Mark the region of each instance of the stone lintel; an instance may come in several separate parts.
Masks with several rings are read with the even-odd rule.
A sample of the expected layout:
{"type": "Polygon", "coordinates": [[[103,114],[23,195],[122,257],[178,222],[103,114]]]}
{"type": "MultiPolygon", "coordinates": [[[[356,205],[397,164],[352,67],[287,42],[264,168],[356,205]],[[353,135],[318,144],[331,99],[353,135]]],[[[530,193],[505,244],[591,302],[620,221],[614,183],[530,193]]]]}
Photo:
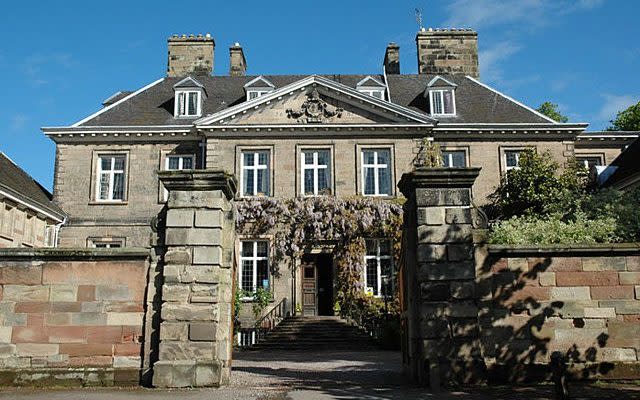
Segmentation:
{"type": "Polygon", "coordinates": [[[223,192],[229,200],[234,198],[237,190],[237,181],[234,175],[222,170],[205,169],[207,170],[191,170],[169,171],[158,171],[158,177],[168,191],[210,191],[219,190],[223,192]]]}
{"type": "Polygon", "coordinates": [[[470,189],[478,176],[480,172],[481,168],[441,168],[418,168],[411,172],[403,174],[397,186],[406,198],[410,198],[418,188],[433,188],[437,189],[452,188],[463,188],[470,189]]]}

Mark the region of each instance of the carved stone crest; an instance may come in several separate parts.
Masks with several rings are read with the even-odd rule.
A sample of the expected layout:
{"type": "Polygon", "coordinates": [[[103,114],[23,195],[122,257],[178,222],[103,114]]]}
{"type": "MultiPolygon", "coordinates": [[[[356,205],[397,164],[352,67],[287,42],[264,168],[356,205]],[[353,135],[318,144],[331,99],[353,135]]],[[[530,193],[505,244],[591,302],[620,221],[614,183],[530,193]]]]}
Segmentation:
{"type": "Polygon", "coordinates": [[[326,122],[333,117],[340,118],[344,109],[337,107],[333,107],[320,98],[320,96],[317,90],[313,89],[314,90],[307,94],[307,98],[298,110],[288,109],[286,111],[288,118],[296,119],[300,123],[321,123],[326,122]]]}

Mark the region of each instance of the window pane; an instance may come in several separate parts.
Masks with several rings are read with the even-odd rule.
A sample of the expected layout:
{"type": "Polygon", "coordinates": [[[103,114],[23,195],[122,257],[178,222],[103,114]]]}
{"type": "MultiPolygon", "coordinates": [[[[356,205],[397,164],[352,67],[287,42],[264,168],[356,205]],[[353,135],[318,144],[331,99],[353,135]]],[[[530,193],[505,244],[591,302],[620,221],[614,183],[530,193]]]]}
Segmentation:
{"type": "Polygon", "coordinates": [[[442,114],[442,93],[438,91],[434,91],[433,93],[432,91],[433,109],[433,113],[436,114],[442,114]]]}
{"type": "Polygon", "coordinates": [[[465,152],[463,151],[454,151],[456,152],[452,152],[453,166],[456,167],[465,167],[466,165],[466,161],[465,152]]]}
{"type": "Polygon", "coordinates": [[[509,167],[516,167],[518,166],[519,152],[515,151],[507,151],[506,153],[505,151],[506,159],[506,166],[509,167]]]}
{"type": "Polygon", "coordinates": [[[241,288],[246,291],[253,292],[253,264],[252,260],[242,260],[241,283],[241,288]]]}
{"type": "Polygon", "coordinates": [[[248,169],[244,171],[243,180],[244,178],[243,188],[244,186],[244,194],[251,195],[255,194],[254,189],[254,170],[252,169],[248,169]]]}
{"type": "Polygon", "coordinates": [[[258,260],[257,263],[257,287],[267,289],[269,288],[268,273],[268,260],[258,260]]]}
{"type": "Polygon", "coordinates": [[[258,186],[257,191],[256,195],[257,194],[269,195],[268,170],[266,169],[259,169],[258,171],[257,169],[258,179],[258,186]]]}
{"type": "Polygon", "coordinates": [[[257,244],[257,256],[260,257],[267,257],[268,247],[268,242],[264,241],[258,241],[257,244]]]}
{"type": "Polygon", "coordinates": [[[378,241],[380,249],[380,256],[389,256],[391,252],[390,251],[390,242],[387,240],[381,240],[379,241],[378,241]]]}
{"type": "Polygon", "coordinates": [[[376,256],[377,254],[377,241],[375,240],[366,240],[366,255],[371,256],[376,256]]]}
{"type": "Polygon", "coordinates": [[[322,168],[318,170],[318,189],[319,193],[317,194],[329,194],[325,192],[327,191],[325,190],[329,188],[329,177],[328,168],[322,168]]]}
{"type": "Polygon", "coordinates": [[[330,156],[329,155],[329,151],[318,151],[318,165],[322,165],[326,166],[329,164],[329,160],[330,156]]]}
{"type": "Polygon", "coordinates": [[[115,157],[114,168],[115,170],[122,171],[125,169],[125,157],[115,157]]]}
{"type": "Polygon", "coordinates": [[[111,162],[112,158],[110,157],[101,157],[100,160],[101,166],[101,170],[104,171],[111,170],[111,162]]]}
{"type": "Polygon", "coordinates": [[[368,150],[364,150],[362,154],[363,154],[363,163],[368,164],[373,164],[374,162],[374,155],[375,151],[368,150]]]}
{"type": "Polygon", "coordinates": [[[100,199],[103,200],[107,200],[109,195],[109,174],[107,173],[102,173],[100,177],[100,199]]]}
{"type": "Polygon", "coordinates": [[[305,169],[304,172],[304,191],[305,195],[313,195],[314,193],[313,171],[312,169],[305,169]]]}
{"type": "Polygon", "coordinates": [[[377,150],[378,156],[378,164],[389,164],[390,155],[390,151],[388,150],[377,150]]]}
{"type": "Polygon", "coordinates": [[[242,242],[241,243],[241,256],[244,257],[252,257],[253,255],[253,241],[244,241],[242,242]]]}
{"type": "Polygon", "coordinates": [[[190,92],[188,95],[189,102],[188,105],[188,115],[196,115],[197,113],[197,100],[198,94],[195,92],[190,92]]]}
{"type": "Polygon", "coordinates": [[[304,159],[304,163],[305,165],[309,165],[313,164],[313,152],[309,151],[305,151],[303,154],[304,159]]]}
{"type": "Polygon", "coordinates": [[[454,110],[453,109],[453,95],[451,90],[448,90],[443,92],[444,108],[444,113],[447,114],[453,114],[454,110]]]}
{"type": "Polygon", "coordinates": [[[370,195],[375,194],[374,168],[370,168],[366,167],[368,168],[364,168],[364,179],[365,183],[364,192],[365,195],[370,195]]]}
{"type": "Polygon", "coordinates": [[[366,267],[366,273],[367,287],[372,289],[374,295],[378,296],[378,282],[377,267],[377,263],[376,259],[368,259],[366,267]]]}
{"type": "Polygon", "coordinates": [[[123,200],[124,198],[124,173],[115,173],[114,176],[113,195],[113,199],[116,200],[123,200]]]}
{"type": "Polygon", "coordinates": [[[382,92],[380,91],[374,91],[370,94],[374,97],[381,99],[382,97],[382,92]]]}
{"type": "Polygon", "coordinates": [[[184,157],[183,160],[183,169],[193,169],[193,158],[191,157],[184,157]]]}
{"type": "Polygon", "coordinates": [[[382,168],[378,169],[379,177],[379,192],[376,194],[384,194],[388,195],[391,193],[390,190],[390,181],[389,166],[385,167],[387,168],[382,168]]]}
{"type": "Polygon", "coordinates": [[[249,94],[249,98],[250,100],[259,97],[259,93],[255,91],[250,91],[249,94]]]}
{"type": "Polygon", "coordinates": [[[169,157],[168,162],[168,169],[171,170],[177,170],[179,167],[179,157],[169,157]]]}
{"type": "Polygon", "coordinates": [[[268,165],[268,153],[266,152],[259,152],[258,155],[258,164],[261,165],[268,165]]]}
{"type": "Polygon", "coordinates": [[[243,161],[243,165],[246,166],[250,166],[254,164],[254,153],[250,152],[243,152],[242,155],[243,161]]]}

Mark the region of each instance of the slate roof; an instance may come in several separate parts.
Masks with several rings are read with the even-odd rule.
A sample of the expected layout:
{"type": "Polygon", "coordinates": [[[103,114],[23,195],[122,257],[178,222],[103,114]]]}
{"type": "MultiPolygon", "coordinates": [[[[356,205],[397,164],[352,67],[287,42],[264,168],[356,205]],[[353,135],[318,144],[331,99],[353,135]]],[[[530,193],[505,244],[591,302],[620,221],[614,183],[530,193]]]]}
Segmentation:
{"type": "Polygon", "coordinates": [[[608,187],[612,186],[616,187],[620,183],[625,180],[634,176],[640,176],[640,139],[636,139],[633,143],[628,146],[621,154],[617,156],[607,168],[614,168],[614,172],[607,178],[603,185],[608,187]]]}
{"type": "Polygon", "coordinates": [[[28,174],[3,153],[0,151],[0,189],[4,189],[12,194],[17,195],[26,203],[41,208],[52,213],[61,218],[64,216],[64,212],[56,205],[51,201],[52,195],[28,174]]]}
{"type": "MultiPolygon", "coordinates": [[[[456,107],[457,113],[456,117],[438,118],[441,123],[550,123],[548,120],[513,101],[464,76],[446,75],[447,79],[458,85],[456,91],[456,107]]],[[[189,125],[196,119],[174,118],[174,85],[185,77],[166,77],[161,82],[84,122],[81,126],[154,125],[189,125]]],[[[245,101],[246,97],[244,85],[258,76],[198,76],[197,80],[204,86],[207,94],[203,107],[203,116],[217,112],[245,101]]],[[[428,100],[423,94],[428,83],[436,75],[420,74],[413,75],[404,74],[400,75],[387,75],[390,94],[392,102],[428,115],[429,111],[428,100]]],[[[322,75],[354,89],[359,81],[369,76],[384,82],[383,75],[322,75]]],[[[262,75],[279,88],[307,77],[309,75],[262,75]]]]}

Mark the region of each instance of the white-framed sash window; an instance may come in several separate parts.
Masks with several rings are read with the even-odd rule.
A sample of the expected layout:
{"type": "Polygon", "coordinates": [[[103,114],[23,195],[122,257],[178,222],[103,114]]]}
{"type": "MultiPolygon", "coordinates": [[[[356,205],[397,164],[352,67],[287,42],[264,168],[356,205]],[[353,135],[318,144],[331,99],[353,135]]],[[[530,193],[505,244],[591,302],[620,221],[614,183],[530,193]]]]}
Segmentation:
{"type": "Polygon", "coordinates": [[[301,169],[302,195],[308,196],[331,195],[331,156],[329,150],[301,150],[301,169]]]}
{"type": "Polygon", "coordinates": [[[518,169],[519,167],[521,152],[521,150],[504,150],[504,159],[505,171],[509,171],[513,169],[518,169]]]}
{"type": "Polygon", "coordinates": [[[196,117],[201,115],[201,92],[196,90],[197,91],[176,91],[176,100],[175,117],[196,117]]]}
{"type": "Polygon", "coordinates": [[[363,149],[361,153],[362,171],[362,193],[366,196],[386,196],[391,195],[391,168],[390,149],[363,149]]]}
{"type": "Polygon", "coordinates": [[[391,251],[391,244],[390,240],[384,239],[367,239],[366,244],[364,282],[365,291],[377,297],[384,295],[384,282],[385,278],[389,280],[388,289],[391,290],[393,274],[391,251]]]}
{"type": "MultiPolygon", "coordinates": [[[[167,155],[165,158],[164,169],[168,171],[185,170],[194,169],[195,161],[194,155],[167,155]]],[[[163,189],[163,198],[166,202],[168,198],[168,191],[165,189],[163,189]]]]}
{"type": "Polygon", "coordinates": [[[432,115],[456,115],[455,98],[455,91],[452,89],[433,89],[429,91],[430,99],[430,110],[432,115]]]}
{"type": "Polygon", "coordinates": [[[454,150],[448,151],[446,150],[442,152],[443,158],[443,167],[466,167],[466,152],[463,150],[454,150]]]}
{"type": "Polygon", "coordinates": [[[270,191],[269,173],[270,167],[270,152],[267,150],[246,150],[241,152],[241,179],[242,183],[241,192],[241,196],[270,196],[270,191]]]}
{"type": "Polygon", "coordinates": [[[244,240],[240,242],[240,260],[239,277],[238,277],[240,289],[253,294],[259,287],[269,291],[269,265],[268,252],[269,242],[265,240],[244,240]]]}
{"type": "Polygon", "coordinates": [[[102,155],[98,156],[97,168],[96,197],[96,201],[112,201],[116,202],[125,200],[126,170],[126,155],[122,154],[114,155],[102,155]]]}

